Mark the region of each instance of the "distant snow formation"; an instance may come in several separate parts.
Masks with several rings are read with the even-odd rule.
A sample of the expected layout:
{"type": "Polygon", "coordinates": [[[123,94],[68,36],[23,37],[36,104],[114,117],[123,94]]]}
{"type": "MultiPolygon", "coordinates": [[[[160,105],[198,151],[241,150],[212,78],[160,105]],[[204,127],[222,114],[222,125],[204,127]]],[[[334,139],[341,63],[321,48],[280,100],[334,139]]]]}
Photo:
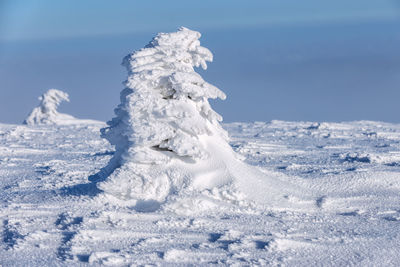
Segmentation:
{"type": "Polygon", "coordinates": [[[32,125],[57,125],[80,124],[102,124],[102,122],[93,120],[86,120],[78,119],[70,115],[57,112],[57,109],[61,102],[65,101],[69,103],[69,95],[65,92],[55,89],[50,89],[39,97],[40,104],[32,110],[28,117],[24,120],[23,124],[32,125]]]}
{"type": "Polygon", "coordinates": [[[59,104],[63,101],[69,102],[69,97],[67,93],[56,89],[50,89],[41,96],[39,98],[40,102],[39,106],[35,107],[28,116],[23,123],[28,125],[47,124],[59,124],[60,121],[67,119],[76,119],[71,116],[66,114],[62,114],[57,111],[59,104]]]}

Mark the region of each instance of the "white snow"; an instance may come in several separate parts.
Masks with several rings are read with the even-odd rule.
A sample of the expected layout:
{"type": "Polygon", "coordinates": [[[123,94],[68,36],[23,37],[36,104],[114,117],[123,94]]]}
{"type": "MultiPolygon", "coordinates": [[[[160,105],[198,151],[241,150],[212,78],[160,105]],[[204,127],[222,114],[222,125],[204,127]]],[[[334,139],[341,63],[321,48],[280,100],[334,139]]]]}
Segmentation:
{"type": "Polygon", "coordinates": [[[154,264],[159,265],[268,265],[307,266],[321,265],[396,266],[400,260],[400,197],[400,125],[377,122],[322,123],[317,127],[311,127],[314,123],[273,121],[267,122],[224,124],[231,137],[230,146],[252,167],[266,173],[280,173],[283,180],[288,179],[294,186],[305,187],[320,193],[313,201],[313,208],[306,209],[303,204],[262,206],[256,202],[246,203],[245,197],[223,189],[202,189],[202,182],[196,185],[201,192],[193,199],[189,190],[183,195],[177,195],[162,208],[158,202],[142,201],[139,206],[122,206],[106,200],[104,195],[99,193],[94,182],[88,182],[88,177],[96,173],[107,163],[114,153],[110,144],[99,136],[98,131],[105,124],[75,125],[45,125],[29,126],[0,124],[0,234],[0,263],[4,266],[106,265],[117,266],[154,264]],[[363,160],[367,154],[370,161],[363,160]]]}

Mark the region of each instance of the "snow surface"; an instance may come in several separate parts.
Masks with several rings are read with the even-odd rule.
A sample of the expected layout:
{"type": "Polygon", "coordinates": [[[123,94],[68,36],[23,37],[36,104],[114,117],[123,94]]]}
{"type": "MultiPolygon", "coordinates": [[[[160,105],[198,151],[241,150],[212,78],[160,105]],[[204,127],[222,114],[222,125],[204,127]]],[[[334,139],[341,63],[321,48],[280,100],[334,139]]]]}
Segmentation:
{"type": "MultiPolygon", "coordinates": [[[[288,195],[286,202],[276,202],[272,205],[261,205],[262,201],[269,201],[269,190],[265,189],[265,198],[250,200],[222,187],[215,189],[203,188],[203,182],[192,184],[199,187],[196,195],[188,188],[169,197],[174,198],[164,204],[156,201],[142,201],[133,205],[117,205],[100,192],[93,177],[115,154],[110,144],[99,136],[99,130],[106,124],[44,125],[12,125],[0,124],[0,228],[0,266],[70,266],[99,265],[120,266],[148,264],[165,265],[240,265],[339,266],[348,265],[371,266],[397,266],[400,258],[400,125],[365,121],[346,123],[273,122],[233,123],[223,125],[231,137],[230,146],[247,162],[250,171],[254,169],[276,179],[275,189],[290,183],[295,188],[308,188],[297,196],[288,195]]],[[[248,187],[258,196],[262,196],[260,188],[248,187]]],[[[264,180],[255,181],[265,187],[264,180]]]]}

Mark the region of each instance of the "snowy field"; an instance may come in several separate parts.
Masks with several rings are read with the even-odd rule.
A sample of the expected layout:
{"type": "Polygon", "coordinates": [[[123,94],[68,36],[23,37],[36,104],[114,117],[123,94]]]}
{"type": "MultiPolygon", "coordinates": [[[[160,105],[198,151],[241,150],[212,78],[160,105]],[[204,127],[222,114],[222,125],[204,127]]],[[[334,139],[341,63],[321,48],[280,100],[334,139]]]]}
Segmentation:
{"type": "MultiPolygon", "coordinates": [[[[99,135],[104,123],[59,126],[53,125],[36,126],[0,124],[0,228],[0,266],[70,266],[101,265],[122,266],[151,264],[171,266],[188,265],[247,265],[332,266],[356,265],[361,266],[398,266],[400,259],[400,125],[368,121],[345,123],[317,123],[273,121],[267,122],[223,124],[230,136],[230,145],[249,165],[269,175],[282,176],[296,187],[309,189],[313,194],[306,204],[301,204],[302,199],[293,199],[284,205],[261,205],[233,200],[222,191],[204,190],[199,194],[215,200],[214,205],[201,212],[198,203],[173,210],[144,203],[135,207],[114,205],[103,196],[97,187],[93,175],[106,165],[114,152],[109,143],[99,135]]],[[[176,199],[183,197],[177,193],[176,199]]]]}

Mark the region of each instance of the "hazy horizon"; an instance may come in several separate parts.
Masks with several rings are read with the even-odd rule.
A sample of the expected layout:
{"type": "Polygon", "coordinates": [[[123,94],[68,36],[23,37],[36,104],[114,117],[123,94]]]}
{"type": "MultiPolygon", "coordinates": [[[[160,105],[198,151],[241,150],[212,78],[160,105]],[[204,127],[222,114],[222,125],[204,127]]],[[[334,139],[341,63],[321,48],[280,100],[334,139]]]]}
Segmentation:
{"type": "Polygon", "coordinates": [[[50,88],[60,89],[69,93],[71,102],[62,104],[59,110],[77,117],[107,121],[114,116],[113,110],[119,102],[119,94],[123,87],[122,83],[126,77],[126,71],[120,64],[124,56],[146,45],[157,32],[171,32],[182,26],[202,32],[201,44],[213,51],[214,59],[207,71],[199,71],[205,80],[215,85],[228,95],[227,101],[212,101],[213,107],[224,117],[224,121],[267,121],[272,120],[335,121],[370,120],[400,122],[398,100],[400,96],[400,23],[398,1],[364,1],[325,3],[309,0],[301,4],[288,0],[278,3],[255,1],[247,5],[237,1],[232,2],[184,4],[178,0],[155,6],[155,0],[144,3],[122,1],[112,5],[104,1],[71,4],[67,1],[53,2],[44,0],[28,4],[21,1],[3,1],[0,5],[0,82],[0,123],[21,123],[38,102],[37,97],[50,88]]]}

